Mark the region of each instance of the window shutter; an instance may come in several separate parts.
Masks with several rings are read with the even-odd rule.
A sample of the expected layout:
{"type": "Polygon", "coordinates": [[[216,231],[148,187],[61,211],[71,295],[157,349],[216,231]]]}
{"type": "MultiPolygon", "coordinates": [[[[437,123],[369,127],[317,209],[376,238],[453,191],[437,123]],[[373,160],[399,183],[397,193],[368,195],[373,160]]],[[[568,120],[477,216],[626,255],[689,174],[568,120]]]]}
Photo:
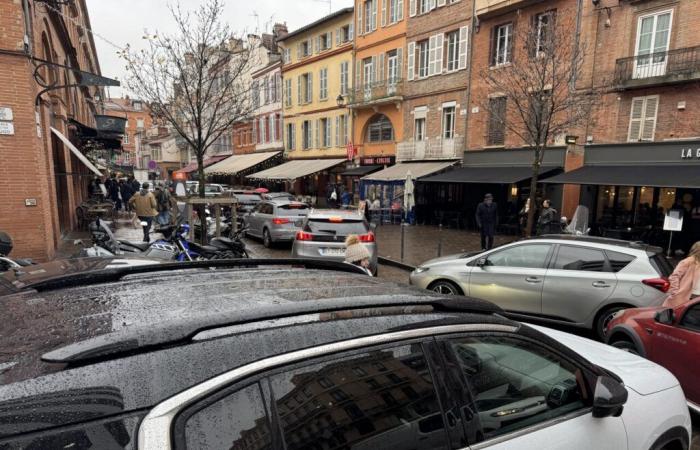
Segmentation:
{"type": "Polygon", "coordinates": [[[409,0],[409,16],[412,17],[416,16],[417,12],[417,0],[409,0]]]}
{"type": "Polygon", "coordinates": [[[339,134],[340,132],[340,128],[339,124],[340,116],[336,116],[335,119],[335,147],[339,147],[340,145],[340,138],[339,134]]]}
{"type": "Polygon", "coordinates": [[[331,147],[332,145],[331,137],[332,135],[332,122],[330,118],[326,118],[326,132],[324,138],[324,146],[327,147],[331,147]]]}
{"type": "Polygon", "coordinates": [[[258,141],[258,133],[257,120],[253,120],[253,144],[256,144],[258,141]]]}
{"type": "Polygon", "coordinates": [[[357,9],[357,34],[362,36],[363,32],[363,17],[362,17],[364,6],[364,2],[360,0],[360,5],[357,9]]]}
{"type": "Polygon", "coordinates": [[[437,5],[438,7],[445,6],[446,4],[446,0],[437,0],[437,5]]]}
{"type": "Polygon", "coordinates": [[[377,20],[378,4],[378,0],[372,0],[372,15],[371,26],[371,30],[374,31],[377,29],[377,20]]]}
{"type": "Polygon", "coordinates": [[[490,31],[490,42],[489,47],[490,45],[489,54],[489,63],[488,61],[489,66],[495,66],[496,64],[496,47],[495,43],[497,27],[492,27],[490,31]]]}
{"type": "Polygon", "coordinates": [[[354,89],[357,90],[362,86],[362,62],[358,60],[357,62],[356,60],[356,65],[355,82],[354,89]]]}
{"type": "Polygon", "coordinates": [[[377,82],[381,83],[385,81],[385,53],[381,53],[379,56],[378,71],[378,77],[377,82]]]}
{"type": "Polygon", "coordinates": [[[355,24],[351,23],[349,25],[349,39],[350,41],[354,40],[354,25],[355,24]]]}
{"type": "Polygon", "coordinates": [[[407,80],[414,80],[415,62],[415,42],[411,42],[408,44],[407,65],[407,80]]]}
{"type": "Polygon", "coordinates": [[[400,81],[401,80],[403,76],[402,71],[403,73],[403,49],[398,47],[397,52],[397,67],[398,65],[397,72],[397,77],[400,81]]]}
{"type": "Polygon", "coordinates": [[[327,44],[329,49],[333,47],[333,32],[331,31],[327,33],[327,44]]]}
{"type": "Polygon", "coordinates": [[[458,69],[464,69],[467,67],[468,51],[468,26],[460,27],[459,34],[459,56],[458,69]]]}
{"type": "Polygon", "coordinates": [[[378,58],[375,54],[375,56],[372,56],[372,77],[371,81],[372,83],[376,83],[377,82],[378,68],[378,58]]]}
{"type": "Polygon", "coordinates": [[[429,50],[428,55],[429,53],[428,64],[428,76],[433,76],[436,72],[436,44],[437,38],[435,34],[429,38],[429,50]]]}
{"type": "Polygon", "coordinates": [[[397,0],[397,12],[396,17],[398,21],[402,21],[403,19],[404,0],[397,0]]]}
{"type": "Polygon", "coordinates": [[[336,46],[340,46],[341,42],[341,29],[336,29],[336,46]]]}
{"type": "Polygon", "coordinates": [[[440,34],[436,35],[436,45],[435,56],[436,54],[435,63],[435,74],[441,74],[443,70],[443,52],[444,38],[444,34],[440,34]]]}
{"type": "Polygon", "coordinates": [[[298,61],[301,57],[301,43],[299,43],[298,45],[297,43],[296,54],[296,58],[298,61]]]}
{"type": "Polygon", "coordinates": [[[434,10],[436,8],[437,4],[436,5],[436,0],[429,0],[429,10],[434,10]]]}
{"type": "Polygon", "coordinates": [[[310,71],[308,74],[307,96],[306,101],[308,102],[312,102],[314,97],[313,94],[313,75],[310,71]]]}
{"type": "Polygon", "coordinates": [[[632,99],[629,130],[628,137],[628,141],[633,142],[639,141],[641,137],[642,126],[645,106],[645,99],[642,97],[632,99]]]}
{"type": "Polygon", "coordinates": [[[382,2],[382,10],[381,15],[382,13],[381,22],[381,26],[384,27],[387,25],[387,0],[381,0],[382,2]]]}
{"type": "Polygon", "coordinates": [[[489,107],[490,111],[488,133],[488,145],[503,145],[505,141],[506,100],[507,101],[506,97],[499,97],[497,98],[493,98],[489,100],[489,107]]]}
{"type": "Polygon", "coordinates": [[[296,125],[294,124],[293,123],[291,127],[292,131],[292,149],[296,149],[296,125]]]}
{"type": "Polygon", "coordinates": [[[315,122],[315,148],[320,148],[320,138],[319,140],[320,134],[320,121],[318,118],[315,122]]]}
{"type": "Polygon", "coordinates": [[[659,97],[657,96],[646,97],[646,102],[644,110],[644,120],[641,135],[641,139],[647,141],[653,141],[654,139],[659,97]]]}

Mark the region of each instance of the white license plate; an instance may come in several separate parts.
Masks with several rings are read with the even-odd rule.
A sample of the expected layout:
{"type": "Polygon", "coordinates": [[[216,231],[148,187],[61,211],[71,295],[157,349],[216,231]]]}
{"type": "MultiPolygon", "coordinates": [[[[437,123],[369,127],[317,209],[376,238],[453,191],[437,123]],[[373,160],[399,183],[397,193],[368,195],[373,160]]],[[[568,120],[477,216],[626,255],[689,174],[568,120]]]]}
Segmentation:
{"type": "Polygon", "coordinates": [[[326,249],[322,249],[322,254],[325,256],[335,256],[344,257],[345,255],[345,249],[341,248],[324,248],[326,249]]]}

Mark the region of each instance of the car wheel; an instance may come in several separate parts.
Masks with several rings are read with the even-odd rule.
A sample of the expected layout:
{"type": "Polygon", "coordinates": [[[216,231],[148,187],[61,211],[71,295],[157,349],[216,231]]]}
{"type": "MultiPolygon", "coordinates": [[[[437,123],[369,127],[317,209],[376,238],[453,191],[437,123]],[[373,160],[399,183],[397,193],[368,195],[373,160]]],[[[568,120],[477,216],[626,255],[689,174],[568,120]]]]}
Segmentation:
{"type": "Polygon", "coordinates": [[[263,229],[263,244],[266,248],[270,248],[272,245],[272,240],[269,232],[267,228],[263,229]]]}
{"type": "Polygon", "coordinates": [[[450,281],[445,280],[441,280],[436,282],[431,285],[429,289],[437,293],[445,295],[463,295],[462,290],[454,283],[450,281]]]}
{"type": "Polygon", "coordinates": [[[628,340],[622,339],[609,343],[614,347],[636,355],[640,355],[641,356],[635,344],[628,340]]]}
{"type": "Polygon", "coordinates": [[[621,310],[629,308],[625,306],[614,306],[601,311],[598,315],[595,322],[595,326],[594,330],[596,334],[601,341],[605,340],[606,333],[606,329],[611,320],[613,315],[617,312],[621,310]]]}

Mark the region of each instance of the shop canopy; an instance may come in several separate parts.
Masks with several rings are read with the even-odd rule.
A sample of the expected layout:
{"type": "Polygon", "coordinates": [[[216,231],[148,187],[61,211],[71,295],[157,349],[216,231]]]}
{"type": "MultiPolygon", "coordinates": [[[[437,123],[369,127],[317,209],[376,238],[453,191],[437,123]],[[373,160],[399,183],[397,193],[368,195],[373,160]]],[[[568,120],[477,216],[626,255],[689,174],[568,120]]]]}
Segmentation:
{"type": "Polygon", "coordinates": [[[696,165],[588,165],[575,170],[542,180],[543,183],[558,184],[597,185],[655,187],[700,188],[700,168],[696,165]]]}
{"type": "MultiPolygon", "coordinates": [[[[469,183],[502,184],[515,184],[531,178],[532,174],[532,168],[524,166],[522,167],[463,167],[425,178],[420,181],[424,182],[445,183],[469,183]]],[[[540,176],[562,168],[554,166],[544,166],[540,168],[540,176]]]]}
{"type": "Polygon", "coordinates": [[[333,167],[348,161],[345,159],[317,159],[315,160],[294,160],[266,170],[249,175],[245,178],[262,180],[283,181],[292,181],[333,167]]]}
{"type": "Polygon", "coordinates": [[[385,167],[381,165],[369,165],[367,166],[361,166],[349,169],[340,174],[343,176],[347,176],[360,177],[377,171],[385,167]]]}
{"type": "Polygon", "coordinates": [[[455,164],[455,162],[442,162],[426,162],[400,163],[375,173],[366,176],[362,178],[362,182],[388,182],[405,180],[409,171],[414,179],[418,179],[443,170],[455,164]]]}
{"type": "Polygon", "coordinates": [[[205,169],[205,174],[230,175],[235,175],[264,162],[280,154],[280,152],[269,152],[265,153],[257,153],[238,155],[234,155],[210,166],[205,169]]]}
{"type": "Polygon", "coordinates": [[[74,155],[89,169],[98,176],[102,176],[102,172],[81,152],[77,149],[73,143],[59,131],[52,127],[50,127],[51,132],[53,132],[74,155]]]}
{"type": "MultiPolygon", "coordinates": [[[[205,168],[221,161],[225,159],[230,157],[230,155],[219,155],[221,156],[216,156],[203,160],[203,164],[205,168]]],[[[197,171],[198,165],[196,161],[189,164],[183,168],[175,172],[182,173],[189,173],[197,171]]]]}

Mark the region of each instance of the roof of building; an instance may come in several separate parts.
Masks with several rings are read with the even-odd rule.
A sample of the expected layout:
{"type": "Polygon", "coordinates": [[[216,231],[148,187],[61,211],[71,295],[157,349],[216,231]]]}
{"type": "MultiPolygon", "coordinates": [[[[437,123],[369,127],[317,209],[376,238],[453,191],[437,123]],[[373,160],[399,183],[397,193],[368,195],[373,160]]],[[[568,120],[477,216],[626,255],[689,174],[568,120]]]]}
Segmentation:
{"type": "Polygon", "coordinates": [[[326,22],[332,20],[341,16],[348,13],[352,13],[354,11],[354,7],[346,7],[330,14],[316,21],[306,25],[296,30],[291,32],[285,36],[278,39],[278,42],[281,42],[293,37],[297,36],[326,22]]]}

